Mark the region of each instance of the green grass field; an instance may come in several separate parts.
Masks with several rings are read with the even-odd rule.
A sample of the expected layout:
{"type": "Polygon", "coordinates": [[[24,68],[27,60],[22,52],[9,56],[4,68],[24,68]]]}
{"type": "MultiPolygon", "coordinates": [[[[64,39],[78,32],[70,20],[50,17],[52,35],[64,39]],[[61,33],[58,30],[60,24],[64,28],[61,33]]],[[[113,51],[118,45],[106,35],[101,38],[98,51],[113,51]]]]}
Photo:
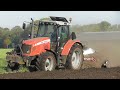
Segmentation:
{"type": "Polygon", "coordinates": [[[3,73],[7,72],[6,71],[5,68],[7,65],[6,58],[5,60],[6,56],[6,52],[12,51],[12,49],[0,49],[0,74],[3,73]]]}
{"type": "MultiPolygon", "coordinates": [[[[0,74],[8,73],[8,71],[7,73],[5,69],[7,65],[6,58],[6,52],[9,52],[13,50],[11,49],[0,49],[0,74]]],[[[20,69],[19,72],[28,72],[28,69],[24,67],[20,69]]]]}

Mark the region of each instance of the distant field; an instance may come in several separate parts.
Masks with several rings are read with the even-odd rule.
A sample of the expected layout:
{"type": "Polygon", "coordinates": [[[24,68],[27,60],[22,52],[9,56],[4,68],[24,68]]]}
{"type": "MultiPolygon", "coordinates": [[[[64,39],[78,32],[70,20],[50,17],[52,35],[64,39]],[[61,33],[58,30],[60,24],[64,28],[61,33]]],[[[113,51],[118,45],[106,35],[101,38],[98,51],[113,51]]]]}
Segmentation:
{"type": "Polygon", "coordinates": [[[97,50],[95,51],[100,53],[98,54],[100,54],[110,61],[111,65],[111,67],[120,67],[120,32],[83,32],[85,33],[81,33],[78,35],[77,36],[78,39],[82,41],[80,42],[83,42],[83,44],[95,50],[97,50]]]}
{"type": "Polygon", "coordinates": [[[13,49],[0,49],[0,73],[5,73],[5,71],[6,73],[5,68],[7,64],[5,59],[6,57],[6,52],[8,52],[12,50],[13,49]]]}

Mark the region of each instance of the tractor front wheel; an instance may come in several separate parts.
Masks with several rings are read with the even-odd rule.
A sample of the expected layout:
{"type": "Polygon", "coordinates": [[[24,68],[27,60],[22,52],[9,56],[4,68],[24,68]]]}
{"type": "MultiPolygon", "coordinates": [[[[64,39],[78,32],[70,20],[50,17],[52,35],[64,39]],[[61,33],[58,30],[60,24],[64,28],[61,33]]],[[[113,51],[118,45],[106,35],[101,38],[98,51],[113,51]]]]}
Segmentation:
{"type": "Polygon", "coordinates": [[[45,53],[41,55],[40,55],[39,60],[38,64],[39,62],[39,67],[41,71],[53,71],[55,69],[56,65],[56,59],[53,53],[49,52],[47,52],[45,53]]]}

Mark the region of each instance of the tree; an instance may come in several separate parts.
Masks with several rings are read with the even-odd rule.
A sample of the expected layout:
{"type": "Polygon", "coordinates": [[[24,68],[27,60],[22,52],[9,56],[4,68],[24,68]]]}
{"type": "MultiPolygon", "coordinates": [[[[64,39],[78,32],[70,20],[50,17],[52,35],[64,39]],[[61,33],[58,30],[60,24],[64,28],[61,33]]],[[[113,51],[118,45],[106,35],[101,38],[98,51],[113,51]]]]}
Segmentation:
{"type": "MultiPolygon", "coordinates": [[[[10,34],[11,40],[13,44],[18,44],[21,38],[21,34],[23,31],[23,30],[20,26],[16,26],[12,28],[10,34]]],[[[11,46],[12,46],[12,45],[11,44],[11,46]]]]}
{"type": "Polygon", "coordinates": [[[99,25],[100,26],[100,30],[103,31],[107,31],[111,25],[110,23],[106,21],[102,21],[99,25]]]}
{"type": "Polygon", "coordinates": [[[4,40],[4,44],[5,48],[9,48],[8,47],[11,43],[11,41],[9,37],[6,37],[4,40]]]}
{"type": "Polygon", "coordinates": [[[4,28],[4,30],[9,31],[9,28],[4,28]]]}

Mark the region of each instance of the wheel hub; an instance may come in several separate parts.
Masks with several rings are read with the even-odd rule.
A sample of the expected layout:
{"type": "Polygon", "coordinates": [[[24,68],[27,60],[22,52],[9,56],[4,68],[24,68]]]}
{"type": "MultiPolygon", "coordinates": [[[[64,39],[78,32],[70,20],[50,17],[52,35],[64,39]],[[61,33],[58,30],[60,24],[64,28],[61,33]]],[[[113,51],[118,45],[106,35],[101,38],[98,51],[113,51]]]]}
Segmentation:
{"type": "Polygon", "coordinates": [[[72,64],[73,68],[78,68],[79,65],[81,60],[80,55],[80,53],[78,52],[74,52],[72,56],[72,64]]]}
{"type": "Polygon", "coordinates": [[[53,66],[52,63],[51,59],[49,57],[46,61],[45,66],[45,70],[47,71],[51,71],[53,66]]]}

